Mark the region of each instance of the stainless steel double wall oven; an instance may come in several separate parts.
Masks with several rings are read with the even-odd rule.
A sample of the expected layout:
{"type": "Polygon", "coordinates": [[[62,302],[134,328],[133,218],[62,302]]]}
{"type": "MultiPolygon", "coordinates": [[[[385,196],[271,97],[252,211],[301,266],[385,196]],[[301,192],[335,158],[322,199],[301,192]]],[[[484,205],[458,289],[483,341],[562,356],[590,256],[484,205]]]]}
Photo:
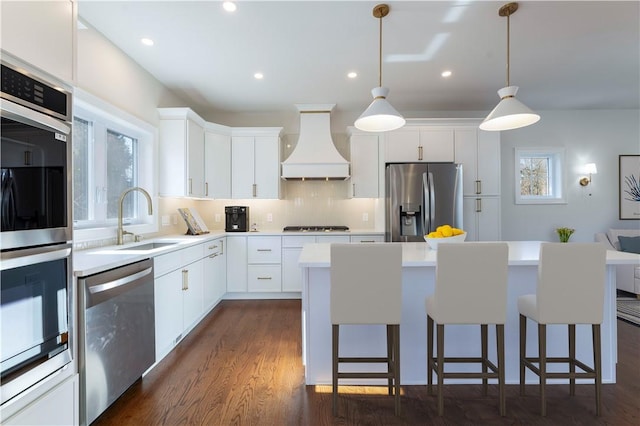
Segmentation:
{"type": "Polygon", "coordinates": [[[72,96],[70,90],[16,64],[2,61],[0,110],[1,122],[1,189],[0,210],[1,214],[0,259],[1,278],[0,309],[0,383],[0,394],[2,404],[66,366],[72,359],[71,335],[73,310],[72,303],[72,223],[71,174],[72,96]]]}

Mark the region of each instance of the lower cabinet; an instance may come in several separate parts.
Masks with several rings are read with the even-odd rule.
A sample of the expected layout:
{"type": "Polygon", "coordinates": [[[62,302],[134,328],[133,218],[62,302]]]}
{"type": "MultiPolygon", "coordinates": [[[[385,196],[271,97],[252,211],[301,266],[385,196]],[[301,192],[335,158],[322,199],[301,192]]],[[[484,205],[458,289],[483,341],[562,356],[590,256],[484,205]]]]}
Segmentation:
{"type": "Polygon", "coordinates": [[[227,292],[231,293],[240,292],[247,292],[247,236],[226,236],[226,241],[227,287],[227,292]]]}
{"type": "Polygon", "coordinates": [[[203,245],[201,244],[174,252],[154,257],[154,267],[155,279],[154,283],[156,354],[157,361],[163,358],[185,334],[190,331],[202,315],[204,310],[203,297],[204,264],[203,257],[203,245]]]}
{"type": "Polygon", "coordinates": [[[467,232],[467,241],[497,241],[501,240],[500,197],[464,197],[463,204],[464,230],[467,232]]]}
{"type": "Polygon", "coordinates": [[[248,284],[247,288],[249,292],[282,292],[281,254],[282,252],[280,236],[249,236],[247,242],[247,264],[248,284]]]}
{"type": "Polygon", "coordinates": [[[203,294],[204,310],[208,311],[214,307],[221,299],[224,295],[226,291],[226,284],[227,270],[225,248],[225,238],[220,238],[204,244],[205,255],[204,262],[204,283],[203,294]]]}
{"type": "Polygon", "coordinates": [[[7,419],[2,418],[1,424],[5,425],[75,425],[79,424],[79,384],[78,375],[76,374],[56,386],[18,412],[14,415],[7,419]]]}

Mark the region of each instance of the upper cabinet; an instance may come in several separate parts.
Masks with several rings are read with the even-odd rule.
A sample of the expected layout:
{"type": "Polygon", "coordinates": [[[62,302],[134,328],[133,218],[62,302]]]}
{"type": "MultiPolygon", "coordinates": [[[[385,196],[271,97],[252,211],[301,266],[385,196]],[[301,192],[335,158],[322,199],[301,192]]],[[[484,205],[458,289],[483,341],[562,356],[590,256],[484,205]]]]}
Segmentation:
{"type": "Polygon", "coordinates": [[[205,130],[204,148],[205,168],[204,173],[205,197],[219,199],[227,199],[231,198],[231,140],[230,131],[222,126],[215,125],[212,123],[207,123],[205,130]]]}
{"type": "Polygon", "coordinates": [[[160,108],[159,113],[160,117],[159,164],[159,193],[163,196],[205,197],[205,190],[204,129],[206,122],[189,108],[160,108]]]}
{"type": "Polygon", "coordinates": [[[23,61],[35,66],[57,78],[68,83],[73,82],[74,47],[73,45],[75,25],[73,2],[68,0],[58,1],[3,1],[1,7],[0,39],[2,40],[2,49],[23,61]]]}
{"type": "Polygon", "coordinates": [[[351,184],[349,190],[349,194],[351,198],[377,198],[380,196],[379,185],[379,168],[380,170],[379,140],[380,136],[376,133],[364,132],[349,128],[349,136],[351,172],[351,184]]]}
{"type": "Polygon", "coordinates": [[[280,195],[280,137],[282,128],[234,128],[232,132],[231,147],[231,196],[235,199],[278,199],[280,195]]]}
{"type": "Polygon", "coordinates": [[[420,126],[408,125],[398,130],[385,133],[385,162],[389,163],[402,162],[450,162],[454,161],[454,132],[452,128],[428,126],[420,126]]]}
{"type": "Polygon", "coordinates": [[[463,164],[463,190],[465,196],[493,196],[500,195],[500,132],[492,132],[482,131],[475,127],[455,129],[455,162],[463,164]]]}

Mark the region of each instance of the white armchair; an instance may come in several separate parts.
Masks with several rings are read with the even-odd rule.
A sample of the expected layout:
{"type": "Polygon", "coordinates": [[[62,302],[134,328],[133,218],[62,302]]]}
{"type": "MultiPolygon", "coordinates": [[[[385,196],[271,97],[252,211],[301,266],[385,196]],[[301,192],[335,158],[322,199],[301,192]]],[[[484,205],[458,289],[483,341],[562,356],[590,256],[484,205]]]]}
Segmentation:
{"type": "MultiPolygon", "coordinates": [[[[636,294],[640,299],[640,264],[636,265],[620,265],[616,266],[616,287],[621,290],[636,294]]],[[[640,237],[640,229],[610,229],[605,233],[595,233],[595,241],[604,244],[608,250],[614,250],[621,251],[618,236],[640,237]]]]}

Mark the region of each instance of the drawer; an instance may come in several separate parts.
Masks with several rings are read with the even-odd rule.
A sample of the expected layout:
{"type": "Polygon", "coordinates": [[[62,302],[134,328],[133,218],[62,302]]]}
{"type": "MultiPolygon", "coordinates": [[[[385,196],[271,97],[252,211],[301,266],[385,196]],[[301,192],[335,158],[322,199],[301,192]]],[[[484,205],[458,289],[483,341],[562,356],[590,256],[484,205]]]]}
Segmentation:
{"type": "Polygon", "coordinates": [[[367,243],[384,242],[384,236],[382,235],[352,235],[351,238],[351,242],[354,243],[367,243]]]}
{"type": "Polygon", "coordinates": [[[349,243],[350,241],[350,236],[348,235],[326,235],[321,236],[317,236],[317,242],[320,243],[349,243]]]}
{"type": "Polygon", "coordinates": [[[204,243],[204,256],[214,257],[224,254],[224,247],[225,239],[217,239],[215,240],[204,243]]]}
{"type": "Polygon", "coordinates": [[[316,243],[316,236],[303,236],[297,235],[299,236],[282,236],[282,247],[289,248],[302,248],[304,244],[311,243],[316,243]]]}
{"type": "Polygon", "coordinates": [[[192,263],[203,258],[204,254],[204,244],[199,244],[194,246],[186,248],[179,251],[182,255],[182,264],[185,265],[192,263]]]}
{"type": "Polygon", "coordinates": [[[182,259],[182,250],[162,255],[155,256],[153,259],[154,267],[154,277],[156,278],[163,275],[180,268],[183,264],[182,259]]]}
{"type": "Polygon", "coordinates": [[[281,237],[248,237],[248,250],[247,254],[248,264],[262,264],[264,263],[281,264],[281,237]]]}
{"type": "Polygon", "coordinates": [[[248,292],[281,292],[281,265],[248,265],[248,292]]]}

